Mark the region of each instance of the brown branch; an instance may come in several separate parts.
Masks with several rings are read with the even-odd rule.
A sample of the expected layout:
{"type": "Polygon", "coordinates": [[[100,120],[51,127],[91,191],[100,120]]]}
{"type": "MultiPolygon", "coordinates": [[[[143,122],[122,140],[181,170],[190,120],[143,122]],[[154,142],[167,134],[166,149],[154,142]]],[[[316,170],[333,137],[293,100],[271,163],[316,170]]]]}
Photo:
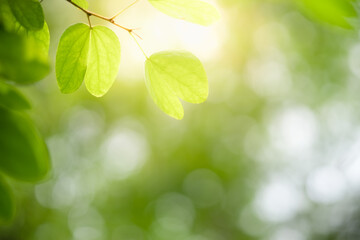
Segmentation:
{"type": "Polygon", "coordinates": [[[75,3],[70,0],[65,0],[76,7],[85,13],[88,17],[93,16],[94,16],[101,19],[109,22],[118,27],[123,28],[121,29],[125,30],[130,33],[133,32],[133,29],[130,29],[120,25],[115,22],[113,18],[109,18],[96,13],[85,9],[75,3]]]}

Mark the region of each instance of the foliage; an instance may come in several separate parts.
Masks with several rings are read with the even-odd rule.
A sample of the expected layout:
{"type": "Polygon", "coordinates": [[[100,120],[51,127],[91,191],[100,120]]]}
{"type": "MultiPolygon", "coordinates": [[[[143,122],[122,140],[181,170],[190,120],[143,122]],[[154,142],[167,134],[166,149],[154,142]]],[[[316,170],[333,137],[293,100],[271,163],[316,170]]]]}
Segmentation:
{"type": "Polygon", "coordinates": [[[188,52],[161,52],[151,56],[146,62],[146,83],[152,97],[157,105],[167,114],[177,119],[182,119],[184,114],[183,109],[178,97],[190,103],[200,103],[206,100],[208,93],[208,86],[206,74],[200,61],[195,56],[188,52]]]}
{"type": "Polygon", "coordinates": [[[338,26],[345,28],[353,28],[354,26],[350,19],[356,19],[357,15],[357,11],[355,9],[355,2],[352,0],[346,0],[342,1],[334,0],[321,0],[317,1],[307,0],[299,0],[300,4],[302,4],[304,9],[310,16],[322,21],[338,26]]]}
{"type": "MultiPolygon", "coordinates": [[[[23,181],[32,182],[42,180],[47,174],[50,167],[50,162],[47,148],[42,138],[31,119],[27,115],[24,111],[30,108],[29,102],[14,85],[26,84],[33,83],[42,79],[48,74],[49,70],[48,58],[49,40],[50,40],[48,27],[44,20],[44,16],[40,2],[33,0],[18,0],[12,1],[0,1],[0,106],[0,113],[1,117],[0,122],[0,168],[2,173],[12,178],[23,181]]],[[[13,218],[15,205],[12,199],[12,193],[6,182],[5,178],[1,177],[0,189],[1,187],[0,222],[7,222],[13,218]]]]}
{"type": "MultiPolygon", "coordinates": [[[[91,27],[90,17],[94,16],[109,22],[129,32],[136,42],[138,43],[134,35],[134,31],[117,24],[114,19],[124,11],[120,12],[112,18],[108,18],[86,10],[89,5],[84,1],[72,1],[71,3],[84,11],[88,18],[89,22],[89,26],[82,25],[78,24],[71,27],[64,33],[60,41],[57,56],[57,62],[56,66],[57,78],[60,89],[63,93],[69,93],[73,92],[79,88],[83,80],[89,92],[96,97],[101,97],[109,90],[113,83],[117,74],[120,61],[120,45],[116,36],[111,30],[106,27],[91,27]]],[[[187,56],[184,55],[184,59],[180,60],[177,52],[167,54],[166,60],[172,66],[166,68],[167,76],[176,75],[178,76],[165,78],[147,67],[147,72],[152,72],[148,75],[147,85],[151,95],[156,103],[164,112],[177,119],[183,119],[183,110],[181,104],[171,92],[182,92],[183,88],[178,84],[185,81],[178,79],[188,77],[184,71],[177,72],[178,68],[202,77],[187,79],[186,81],[187,88],[201,92],[201,97],[197,96],[197,92],[188,91],[184,97],[194,103],[200,103],[206,100],[207,96],[207,84],[202,83],[207,80],[200,62],[195,56],[191,56],[192,61],[195,65],[190,64],[186,60],[187,56]],[[170,88],[163,88],[167,84],[172,85],[170,88]],[[164,91],[166,89],[171,91],[164,91]]],[[[219,13],[214,7],[205,2],[197,0],[175,1],[169,0],[163,1],[155,0],[148,0],[152,5],[159,10],[170,16],[191,22],[203,25],[209,25],[219,19],[219,13]]],[[[158,55],[148,58],[144,52],[146,59],[146,66],[155,66],[155,58],[159,59],[158,55]]],[[[163,62],[162,65],[168,65],[168,63],[163,62]]]]}
{"type": "Polygon", "coordinates": [[[2,177],[0,180],[0,197],[1,195],[0,202],[0,224],[2,224],[8,222],[10,218],[11,219],[13,218],[15,210],[15,206],[13,197],[13,193],[11,192],[10,188],[6,182],[2,177]]]}
{"type": "Polygon", "coordinates": [[[88,57],[90,37],[90,31],[89,27],[84,24],[76,24],[76,25],[69,27],[64,33],[61,38],[60,43],[58,47],[58,52],[56,62],[56,73],[59,85],[61,92],[66,93],[70,93],[76,91],[81,85],[85,76],[88,63],[88,57]]]}
{"type": "Polygon", "coordinates": [[[11,109],[18,110],[24,110],[32,108],[29,102],[26,98],[18,89],[11,85],[1,81],[0,84],[0,103],[3,107],[7,107],[11,109]]]}
{"type": "MultiPolygon", "coordinates": [[[[0,30],[0,76],[5,79],[0,84],[1,113],[0,128],[1,132],[0,145],[0,151],[2,158],[0,162],[0,168],[6,175],[22,181],[38,181],[44,178],[48,173],[50,164],[46,146],[31,120],[23,113],[15,112],[31,107],[24,96],[13,86],[5,82],[14,82],[20,84],[31,83],[41,80],[49,72],[48,61],[48,54],[50,37],[48,27],[44,19],[44,14],[40,2],[36,0],[2,0],[0,4],[1,21],[0,30]]],[[[117,75],[120,62],[120,44],[115,32],[104,26],[91,26],[90,16],[97,16],[127,30],[133,38],[133,30],[125,28],[115,23],[114,19],[117,15],[110,19],[87,11],[88,5],[87,0],[80,0],[68,1],[86,13],[90,24],[75,24],[67,29],[60,40],[56,58],[56,75],[61,92],[68,93],[76,91],[84,81],[87,88],[92,95],[99,97],[103,96],[111,87],[117,75]]],[[[179,96],[191,102],[198,103],[206,100],[207,94],[207,79],[200,62],[193,56],[189,57],[184,55],[185,59],[180,59],[174,54],[175,58],[166,57],[170,67],[159,62],[159,57],[153,56],[146,61],[153,64],[148,84],[154,94],[154,89],[162,89],[165,84],[169,84],[173,90],[183,94],[179,96]],[[201,87],[194,92],[189,91],[184,95],[184,88],[179,83],[187,84],[192,89],[201,87]],[[182,74],[190,73],[194,71],[194,77],[184,80],[182,74]],[[167,77],[165,78],[157,73],[160,68],[161,72],[165,66],[167,77]],[[194,66],[185,60],[190,59],[194,66]],[[191,95],[201,93],[200,97],[191,95]],[[183,69],[180,73],[176,71],[183,69]]],[[[216,15],[217,11],[205,2],[198,5],[212,10],[207,13],[201,13],[202,17],[197,20],[193,17],[200,14],[199,9],[194,12],[192,1],[188,1],[187,5],[175,6],[171,9],[177,8],[181,10],[184,15],[187,11],[192,18],[183,19],[207,25],[212,22],[204,19],[208,16],[216,15]]],[[[13,205],[9,197],[0,205],[0,219],[9,220],[13,217],[13,205]]],[[[165,97],[171,93],[155,90],[157,95],[152,95],[159,106],[169,106],[165,97]]],[[[167,113],[179,119],[183,117],[183,111],[180,103],[177,99],[178,106],[172,109],[160,107],[167,113]]],[[[11,195],[6,187],[5,181],[2,187],[4,194],[11,195]]],[[[201,2],[193,1],[197,5],[201,2]]],[[[173,14],[165,10],[169,15],[173,14]]]]}
{"type": "Polygon", "coordinates": [[[22,181],[37,181],[43,179],[46,175],[49,169],[49,158],[46,146],[40,135],[30,119],[26,115],[3,108],[0,111],[1,115],[0,126],[1,132],[0,147],[0,151],[2,154],[2,158],[0,162],[0,168],[2,172],[9,176],[22,181]]]}
{"type": "MultiPolygon", "coordinates": [[[[69,114],[70,105],[68,96],[58,97],[50,88],[40,91],[34,90],[38,95],[37,110],[47,117],[42,127],[49,129],[59,126],[50,140],[57,164],[53,178],[36,189],[36,200],[32,191],[19,191],[20,186],[11,179],[36,182],[46,177],[50,167],[48,152],[43,140],[27,112],[31,104],[19,90],[19,86],[34,83],[44,78],[50,69],[48,61],[49,33],[39,2],[30,0],[0,0],[0,170],[0,222],[7,222],[14,217],[16,202],[13,195],[21,198],[17,220],[7,232],[20,239],[85,239],[91,229],[108,229],[113,235],[104,234],[102,239],[120,239],[116,236],[138,239],[195,239],[258,239],[265,225],[249,213],[254,192],[254,175],[258,170],[253,161],[260,157],[263,170],[269,166],[262,158],[271,150],[258,146],[260,141],[270,141],[263,132],[264,123],[276,106],[298,101],[321,103],[332,96],[334,102],[340,97],[335,92],[345,91],[339,83],[343,78],[343,67],[335,61],[344,57],[345,36],[353,34],[338,28],[356,29],[356,4],[352,1],[318,1],[296,0],[296,7],[285,1],[238,1],[224,0],[235,19],[229,28],[238,29],[241,33],[232,33],[232,38],[223,49],[229,54],[220,58],[212,72],[219,81],[214,92],[225,90],[219,100],[215,96],[210,103],[195,111],[181,124],[153,116],[141,91],[141,86],[122,83],[121,97],[110,92],[107,99],[95,100],[77,93],[83,105],[69,114]],[[256,52],[276,58],[277,48],[265,49],[261,37],[267,29],[258,22],[272,21],[271,14],[281,16],[281,26],[275,37],[288,39],[282,50],[293,57],[290,68],[294,73],[294,95],[277,98],[265,97],[239,80],[244,77],[239,52],[250,52],[244,40],[257,36],[256,52]],[[115,177],[108,172],[127,171],[116,165],[119,160],[136,158],[146,153],[150,155],[149,162],[141,172],[134,171],[132,179],[120,174],[115,177]],[[250,10],[263,5],[273,7],[267,11],[263,10],[256,20],[247,22],[248,26],[257,26],[260,30],[252,35],[237,25],[244,22],[236,7],[250,10]],[[119,117],[127,128],[112,138],[115,131],[108,126],[116,125],[119,117]],[[242,230],[244,224],[256,226],[256,233],[242,230]],[[149,139],[148,148],[143,147],[139,132],[149,139]],[[98,152],[110,150],[113,156],[104,156],[98,152]],[[113,141],[122,143],[115,146],[121,150],[111,148],[113,141]],[[138,228],[117,229],[124,225],[138,228]],[[231,66],[222,67],[232,60],[231,66]],[[309,17],[304,19],[298,11],[309,17]],[[109,164],[107,158],[113,159],[109,164]]],[[[120,62],[120,41],[111,30],[103,26],[92,26],[89,19],[89,24],[74,24],[63,33],[58,47],[55,70],[59,88],[62,93],[71,93],[79,89],[83,81],[91,94],[97,97],[103,96],[114,83],[120,62]]],[[[180,99],[192,103],[202,103],[208,98],[208,80],[200,59],[186,51],[162,51],[145,58],[145,83],[150,95],[158,107],[167,114],[177,119],[183,118],[184,112],[180,99]]],[[[210,5],[202,1],[149,0],[150,4],[160,11],[173,17],[202,25],[209,25],[219,18],[218,12],[210,5]]],[[[88,3],[84,0],[72,0],[73,4],[86,14],[88,18],[98,17],[125,30],[137,41],[135,31],[115,23],[115,17],[107,18],[88,11],[88,3]]],[[[312,229],[307,228],[306,216],[300,216],[288,225],[306,222],[305,230],[310,237],[312,229]]],[[[310,239],[326,239],[326,229],[320,237],[316,235],[310,239]]],[[[317,212],[309,208],[309,215],[315,218],[317,212]]],[[[12,239],[0,231],[4,239],[12,239]]],[[[279,152],[270,152],[275,159],[279,152]]],[[[264,79],[274,77],[270,75],[263,75],[264,79]]],[[[278,65],[267,66],[276,70],[278,65]]]]}
{"type": "Polygon", "coordinates": [[[42,29],[44,24],[44,16],[42,8],[39,2],[35,0],[29,0],[25,1],[23,0],[14,0],[10,1],[10,0],[8,2],[12,12],[14,15],[17,21],[25,28],[29,30],[34,30],[34,31],[42,29]]]}

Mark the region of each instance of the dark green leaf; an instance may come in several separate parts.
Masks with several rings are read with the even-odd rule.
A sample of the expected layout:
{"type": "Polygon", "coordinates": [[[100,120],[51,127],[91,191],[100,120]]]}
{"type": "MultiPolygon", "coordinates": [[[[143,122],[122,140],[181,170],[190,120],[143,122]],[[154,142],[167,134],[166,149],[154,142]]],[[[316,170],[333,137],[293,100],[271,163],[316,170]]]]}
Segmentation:
{"type": "Polygon", "coordinates": [[[48,60],[48,55],[50,40],[50,36],[48,27],[46,22],[44,22],[44,26],[39,30],[33,31],[34,30],[29,30],[21,26],[21,25],[12,14],[8,6],[6,5],[1,5],[0,10],[1,14],[0,15],[3,20],[5,25],[6,31],[10,32],[17,33],[22,36],[26,39],[27,48],[27,52],[25,55],[29,58],[36,58],[42,60],[46,63],[48,60]]]}
{"type": "Polygon", "coordinates": [[[0,105],[1,105],[10,109],[19,110],[28,109],[32,106],[30,104],[23,94],[13,86],[0,81],[0,105]]]}
{"type": "Polygon", "coordinates": [[[21,28],[16,32],[18,33],[4,31],[0,30],[0,76],[6,79],[22,84],[32,83],[42,79],[49,73],[48,54],[49,43],[50,39],[49,32],[46,22],[40,31],[27,31],[21,28]]]}
{"type": "Polygon", "coordinates": [[[25,181],[37,181],[43,179],[50,169],[50,162],[47,148],[41,136],[31,120],[25,115],[18,112],[11,111],[4,108],[0,108],[0,156],[1,154],[0,163],[0,170],[14,178],[25,181]]]}
{"type": "Polygon", "coordinates": [[[3,223],[9,222],[13,217],[15,212],[15,206],[14,202],[13,195],[10,188],[3,178],[3,177],[0,176],[0,224],[3,223]]]}
{"type": "Polygon", "coordinates": [[[9,5],[13,14],[17,20],[21,25],[27,29],[32,30],[39,30],[43,28],[44,22],[44,16],[42,8],[38,0],[8,0],[9,5]]]}

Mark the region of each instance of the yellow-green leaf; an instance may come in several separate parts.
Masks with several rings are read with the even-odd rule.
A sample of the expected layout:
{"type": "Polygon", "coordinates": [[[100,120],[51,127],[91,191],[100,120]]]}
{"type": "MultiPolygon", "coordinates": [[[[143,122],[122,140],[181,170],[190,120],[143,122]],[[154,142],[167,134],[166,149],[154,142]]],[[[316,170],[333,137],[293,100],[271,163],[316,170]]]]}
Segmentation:
{"type": "Polygon", "coordinates": [[[206,74],[202,64],[199,59],[189,52],[181,51],[176,51],[172,52],[168,51],[164,51],[155,54],[145,61],[146,84],[151,96],[160,109],[169,115],[177,119],[182,119],[184,114],[183,108],[178,98],[180,98],[191,103],[202,103],[207,99],[208,93],[208,82],[206,74]]]}
{"type": "Polygon", "coordinates": [[[91,94],[97,97],[101,97],[109,90],[113,83],[115,79],[118,72],[120,61],[120,44],[118,38],[114,32],[108,28],[103,26],[95,26],[91,31],[90,46],[88,60],[88,66],[85,77],[85,83],[88,90],[91,94]]]}
{"type": "Polygon", "coordinates": [[[56,59],[56,74],[58,85],[62,93],[71,93],[77,90],[81,85],[84,79],[85,74],[87,69],[87,65],[89,49],[90,35],[90,26],[80,23],[72,26],[67,29],[63,34],[60,40],[57,52],[56,59]]]}
{"type": "Polygon", "coordinates": [[[205,26],[210,25],[219,19],[220,15],[216,8],[210,4],[206,2],[199,0],[148,0],[155,8],[164,13],[172,17],[180,19],[205,26]]]}
{"type": "Polygon", "coordinates": [[[349,20],[357,17],[357,13],[354,7],[354,2],[351,0],[297,0],[302,4],[304,9],[310,16],[319,20],[327,23],[345,28],[353,28],[349,20]]]}

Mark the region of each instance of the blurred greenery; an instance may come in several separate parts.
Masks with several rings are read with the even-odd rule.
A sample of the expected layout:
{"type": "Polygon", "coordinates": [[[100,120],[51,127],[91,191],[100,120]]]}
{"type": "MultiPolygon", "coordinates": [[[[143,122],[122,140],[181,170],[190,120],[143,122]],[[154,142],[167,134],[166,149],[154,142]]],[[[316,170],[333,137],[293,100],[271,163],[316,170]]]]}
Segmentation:
{"type": "MultiPolygon", "coordinates": [[[[83,85],[77,93],[61,94],[56,82],[53,64],[49,76],[28,87],[18,87],[31,101],[32,109],[27,111],[45,138],[51,156],[52,168],[50,175],[39,184],[19,182],[4,176],[0,184],[0,217],[6,205],[7,183],[11,186],[17,209],[13,221],[0,227],[0,240],[41,240],[56,239],[93,240],[97,239],[156,240],[249,240],[253,239],[280,240],[330,239],[347,240],[360,239],[360,213],[359,205],[360,183],[360,52],[358,18],[359,2],[338,0],[324,1],[290,0],[213,0],[222,16],[219,22],[206,30],[164,17],[153,10],[148,2],[142,1],[118,20],[143,27],[138,31],[148,52],[166,47],[190,49],[203,61],[209,80],[209,98],[205,103],[198,105],[184,103],[186,114],[183,120],[177,121],[167,116],[156,107],[147,92],[141,67],[145,59],[137,58],[131,54],[142,56],[134,44],[127,42],[128,36],[116,30],[122,44],[122,66],[117,80],[111,90],[103,98],[96,98],[87,93],[83,85]],[[196,29],[184,38],[179,37],[188,29],[196,29]],[[166,45],[161,41],[165,38],[170,44],[166,45]]],[[[50,61],[54,63],[56,49],[62,32],[69,26],[80,21],[87,22],[86,16],[65,1],[53,1],[44,0],[42,4],[51,35],[50,61]]],[[[0,23],[0,77],[8,79],[10,75],[2,74],[14,66],[13,62],[28,63],[23,57],[27,44],[22,35],[7,32],[0,23]]],[[[118,0],[98,1],[89,1],[90,9],[110,16],[122,7],[118,0]]],[[[5,121],[9,110],[1,109],[1,122],[5,121]]],[[[24,74],[28,67],[10,73],[24,74]]],[[[6,133],[1,127],[0,137],[6,133]]],[[[0,162],[5,158],[0,151],[0,162]]],[[[26,154],[21,148],[17,154],[26,154]]]]}

